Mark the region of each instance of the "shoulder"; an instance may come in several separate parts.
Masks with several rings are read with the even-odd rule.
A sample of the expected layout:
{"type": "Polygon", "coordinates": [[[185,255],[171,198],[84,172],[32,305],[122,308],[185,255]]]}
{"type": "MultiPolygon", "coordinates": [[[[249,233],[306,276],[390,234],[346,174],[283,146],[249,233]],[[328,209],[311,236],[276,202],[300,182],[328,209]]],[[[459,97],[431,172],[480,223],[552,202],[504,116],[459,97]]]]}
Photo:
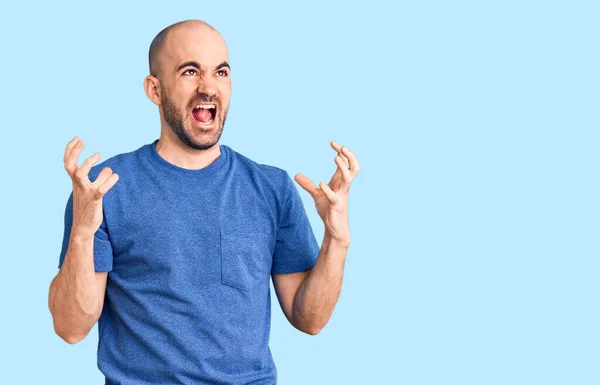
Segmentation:
{"type": "Polygon", "coordinates": [[[92,182],[96,179],[102,170],[108,167],[114,173],[121,175],[133,169],[136,165],[140,156],[141,152],[145,146],[143,146],[135,150],[114,155],[91,167],[89,174],[89,177],[92,182]]]}
{"type": "Polygon", "coordinates": [[[242,172],[252,174],[262,182],[273,185],[280,189],[287,186],[291,178],[288,172],[282,168],[274,165],[260,163],[253,160],[228,146],[223,145],[228,150],[232,157],[232,162],[235,168],[239,168],[242,172]]]}
{"type": "Polygon", "coordinates": [[[270,164],[260,163],[226,146],[232,158],[231,162],[234,170],[238,172],[241,179],[245,180],[257,187],[270,202],[276,202],[279,206],[286,201],[294,187],[294,182],[288,172],[283,168],[270,164]]]}
{"type": "Polygon", "coordinates": [[[118,174],[118,179],[114,185],[107,191],[103,197],[103,208],[109,212],[122,197],[131,195],[131,191],[135,188],[136,183],[142,163],[143,155],[142,151],[145,150],[145,145],[135,150],[110,156],[106,159],[92,166],[88,175],[91,182],[95,182],[98,178],[101,172],[107,168],[111,170],[108,175],[113,174],[118,174]]]}

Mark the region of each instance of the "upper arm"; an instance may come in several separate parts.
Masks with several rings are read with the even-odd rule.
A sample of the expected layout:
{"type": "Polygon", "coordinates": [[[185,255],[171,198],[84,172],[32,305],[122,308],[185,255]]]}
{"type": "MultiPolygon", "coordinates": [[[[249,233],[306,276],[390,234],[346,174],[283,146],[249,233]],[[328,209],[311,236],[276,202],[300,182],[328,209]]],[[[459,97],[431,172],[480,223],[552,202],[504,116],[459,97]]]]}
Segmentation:
{"type": "MultiPolygon", "coordinates": [[[[111,242],[108,235],[108,230],[105,216],[103,216],[103,220],[99,228],[94,235],[93,246],[93,255],[94,261],[95,279],[98,292],[98,304],[96,322],[99,318],[103,308],[107,282],[108,276],[108,272],[112,270],[113,256],[113,251],[111,242]]],[[[65,207],[64,224],[64,229],[62,242],[62,246],[59,257],[58,269],[61,269],[69,247],[71,230],[73,222],[73,192],[71,191],[65,207]]],[[[54,300],[49,293],[49,306],[52,310],[54,300]]]]}
{"type": "Polygon", "coordinates": [[[290,176],[286,171],[285,176],[283,190],[285,195],[285,199],[279,210],[279,218],[273,255],[273,263],[271,271],[272,275],[281,275],[299,272],[306,272],[313,268],[320,250],[309,220],[302,200],[299,193],[290,176]]]}
{"type": "MultiPolygon", "coordinates": [[[[108,229],[106,221],[106,215],[103,215],[103,219],[101,225],[94,235],[93,246],[94,270],[97,272],[108,272],[112,270],[113,264],[113,250],[111,241],[108,233],[108,229]]],[[[73,222],[73,192],[71,191],[65,207],[64,222],[64,227],[61,251],[60,250],[58,268],[61,268],[68,250],[73,222]]]]}
{"type": "Polygon", "coordinates": [[[320,249],[315,237],[300,195],[293,181],[287,172],[285,174],[283,190],[285,199],[280,211],[280,216],[276,236],[271,273],[276,294],[280,305],[288,321],[295,327],[293,320],[293,302],[299,287],[310,273],[316,262],[320,249]]]}
{"type": "Polygon", "coordinates": [[[96,281],[98,293],[98,301],[99,299],[96,321],[98,320],[103,309],[107,282],[108,272],[95,272],[96,281]]]}
{"type": "Polygon", "coordinates": [[[272,274],[273,283],[278,300],[283,312],[290,323],[295,327],[293,320],[293,304],[295,296],[299,288],[302,283],[310,273],[311,270],[309,270],[285,274],[272,274]]]}

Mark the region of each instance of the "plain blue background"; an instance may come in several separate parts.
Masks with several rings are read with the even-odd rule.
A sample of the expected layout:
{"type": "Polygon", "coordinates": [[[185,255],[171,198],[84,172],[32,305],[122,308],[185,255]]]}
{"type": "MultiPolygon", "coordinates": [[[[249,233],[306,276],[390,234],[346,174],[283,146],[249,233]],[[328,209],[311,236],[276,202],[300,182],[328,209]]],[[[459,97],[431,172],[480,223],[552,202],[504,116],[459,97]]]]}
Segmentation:
{"type": "MultiPolygon", "coordinates": [[[[165,26],[186,18],[202,18],[220,31],[229,45],[233,93],[222,142],[252,159],[327,182],[336,168],[330,139],[348,146],[357,154],[362,169],[351,189],[349,214],[352,244],[347,257],[343,290],[331,320],[317,337],[303,334],[287,323],[274,296],[271,345],[281,384],[600,384],[599,287],[599,74],[597,1],[455,1],[387,2],[373,1],[356,3],[302,1],[285,5],[280,2],[109,2],[83,3],[31,2],[0,6],[2,145],[2,273],[0,330],[1,382],[13,384],[103,384],[103,377],[96,367],[97,327],[80,343],[70,346],[55,335],[47,305],[48,285],[56,273],[62,238],[64,207],[72,186],[62,162],[65,145],[76,134],[87,142],[79,162],[98,151],[103,159],[151,143],[160,133],[158,109],[145,96],[141,83],[147,74],[147,51],[152,38],[165,26]]],[[[324,229],[311,197],[298,186],[320,244],[324,229]]]]}

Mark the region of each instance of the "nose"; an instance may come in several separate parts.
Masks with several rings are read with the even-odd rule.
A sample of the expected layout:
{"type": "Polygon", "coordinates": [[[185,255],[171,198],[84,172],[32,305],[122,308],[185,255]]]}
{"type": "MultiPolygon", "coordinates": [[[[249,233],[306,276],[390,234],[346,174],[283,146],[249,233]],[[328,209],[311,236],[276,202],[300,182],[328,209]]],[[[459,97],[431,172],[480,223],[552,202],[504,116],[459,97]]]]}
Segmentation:
{"type": "Polygon", "coordinates": [[[217,91],[216,82],[212,79],[206,77],[201,79],[198,85],[198,92],[207,96],[212,102],[212,98],[216,95],[217,91]]]}

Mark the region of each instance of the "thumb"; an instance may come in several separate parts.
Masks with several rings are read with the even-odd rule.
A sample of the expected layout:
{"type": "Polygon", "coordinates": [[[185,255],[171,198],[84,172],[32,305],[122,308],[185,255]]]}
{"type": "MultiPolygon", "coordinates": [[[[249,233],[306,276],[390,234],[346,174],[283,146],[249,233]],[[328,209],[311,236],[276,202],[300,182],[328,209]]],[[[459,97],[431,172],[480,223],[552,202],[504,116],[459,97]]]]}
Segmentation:
{"type": "Polygon", "coordinates": [[[320,190],[309,178],[302,174],[299,173],[294,176],[295,181],[306,191],[307,191],[314,199],[320,190]]]}

